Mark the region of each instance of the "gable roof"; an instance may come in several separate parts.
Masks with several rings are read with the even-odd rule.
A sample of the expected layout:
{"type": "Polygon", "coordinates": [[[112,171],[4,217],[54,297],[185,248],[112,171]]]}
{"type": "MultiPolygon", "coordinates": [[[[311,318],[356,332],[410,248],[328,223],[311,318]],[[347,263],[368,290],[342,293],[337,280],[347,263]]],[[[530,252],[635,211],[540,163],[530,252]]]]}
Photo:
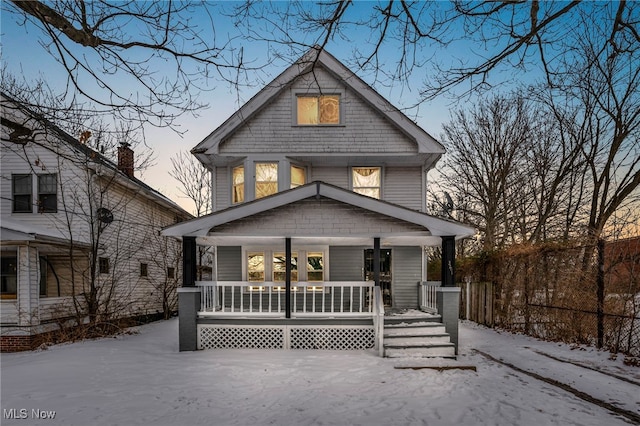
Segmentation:
{"type": "MultiPolygon", "coordinates": [[[[157,203],[173,210],[185,216],[194,217],[176,203],[138,178],[132,176],[128,176],[118,168],[116,164],[101,153],[82,143],[45,117],[1,91],[0,96],[2,100],[2,115],[5,116],[5,102],[10,102],[19,110],[28,117],[32,118],[38,124],[49,131],[60,141],[76,152],[88,158],[95,164],[99,164],[104,166],[117,177],[117,182],[126,188],[134,190],[157,203]]],[[[30,129],[23,126],[27,130],[32,131],[35,129],[30,129]]],[[[42,145],[46,149],[50,149],[43,145],[42,145]]]]}
{"type": "Polygon", "coordinates": [[[346,204],[354,206],[423,227],[430,236],[455,236],[459,239],[473,235],[476,231],[468,226],[452,221],[439,218],[383,201],[365,196],[339,187],[317,181],[296,188],[274,194],[270,196],[234,206],[205,216],[164,228],[161,235],[178,237],[183,236],[207,236],[212,228],[224,224],[288,205],[305,199],[325,197],[346,204]]]}
{"type": "Polygon", "coordinates": [[[286,89],[301,75],[312,72],[317,67],[322,67],[338,79],[409,138],[417,144],[418,153],[444,154],[445,150],[443,145],[425,131],[334,57],[319,47],[314,47],[267,85],[254,96],[237,111],[195,147],[190,151],[204,163],[205,155],[217,154],[221,143],[230,136],[241,126],[263,109],[282,92],[286,89]]]}

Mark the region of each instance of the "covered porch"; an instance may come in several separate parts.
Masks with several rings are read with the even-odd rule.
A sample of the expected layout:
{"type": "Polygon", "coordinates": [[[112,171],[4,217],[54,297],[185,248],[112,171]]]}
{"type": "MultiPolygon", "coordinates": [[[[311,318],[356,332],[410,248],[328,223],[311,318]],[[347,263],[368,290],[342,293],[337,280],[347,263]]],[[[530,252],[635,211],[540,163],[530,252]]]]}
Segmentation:
{"type": "Polygon", "coordinates": [[[396,260],[399,265],[412,261],[412,273],[402,276],[403,292],[410,293],[411,307],[419,309],[444,322],[453,338],[457,340],[458,290],[455,286],[455,240],[473,233],[470,228],[321,183],[314,183],[164,229],[164,234],[181,237],[183,242],[183,287],[179,289],[180,335],[180,351],[220,347],[359,349],[377,348],[382,353],[385,309],[381,284],[381,252],[386,249],[397,250],[396,260]],[[236,263],[234,269],[247,269],[253,255],[258,253],[265,263],[273,255],[283,260],[282,271],[276,268],[230,274],[224,271],[231,247],[244,264],[236,263]],[[443,255],[443,275],[439,281],[427,281],[423,247],[440,245],[443,255]],[[197,281],[197,248],[207,244],[215,249],[213,280],[197,281]],[[363,249],[371,251],[373,257],[371,274],[365,274],[361,260],[349,257],[354,253],[362,253],[363,249]],[[320,276],[308,261],[310,254],[324,253],[320,276]],[[267,247],[261,251],[248,247],[267,247]],[[402,256],[411,253],[411,259],[402,256]]]}

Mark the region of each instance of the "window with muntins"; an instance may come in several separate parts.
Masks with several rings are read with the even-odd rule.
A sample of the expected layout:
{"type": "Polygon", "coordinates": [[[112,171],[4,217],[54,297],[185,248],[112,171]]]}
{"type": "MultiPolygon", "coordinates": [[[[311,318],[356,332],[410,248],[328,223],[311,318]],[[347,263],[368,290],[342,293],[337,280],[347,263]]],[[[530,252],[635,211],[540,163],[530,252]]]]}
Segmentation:
{"type": "Polygon", "coordinates": [[[297,125],[333,125],[340,124],[340,95],[329,95],[307,96],[297,96],[297,125]]]}
{"type": "Polygon", "coordinates": [[[57,174],[47,174],[45,175],[38,175],[38,211],[41,213],[53,213],[57,212],[57,174]]]}
{"type": "Polygon", "coordinates": [[[240,203],[244,201],[244,184],[245,180],[244,171],[244,166],[238,166],[233,168],[232,173],[232,204],[240,203]]]}
{"type": "Polygon", "coordinates": [[[256,199],[268,196],[277,193],[278,189],[278,163],[255,163],[255,197],[256,199]]]}
{"type": "Polygon", "coordinates": [[[32,213],[32,178],[31,174],[16,174],[12,176],[12,211],[16,213],[32,213]]]}
{"type": "Polygon", "coordinates": [[[354,192],[374,198],[380,199],[381,181],[381,167],[352,167],[352,188],[354,192]]]}
{"type": "Polygon", "coordinates": [[[101,257],[99,259],[99,273],[101,274],[105,274],[109,273],[110,267],[109,258],[101,257]]]}
{"type": "Polygon", "coordinates": [[[17,296],[17,257],[13,256],[1,257],[0,276],[0,295],[2,299],[15,299],[17,296]]]}
{"type": "Polygon", "coordinates": [[[295,188],[302,185],[306,184],[306,172],[305,168],[299,166],[291,165],[290,171],[291,177],[290,188],[295,188]]]}

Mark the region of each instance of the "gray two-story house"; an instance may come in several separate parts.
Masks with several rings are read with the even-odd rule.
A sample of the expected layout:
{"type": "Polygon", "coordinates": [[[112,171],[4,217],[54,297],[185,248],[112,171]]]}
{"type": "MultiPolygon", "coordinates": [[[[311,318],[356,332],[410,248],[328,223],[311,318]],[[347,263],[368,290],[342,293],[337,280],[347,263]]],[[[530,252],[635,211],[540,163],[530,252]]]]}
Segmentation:
{"type": "Polygon", "coordinates": [[[445,152],[444,147],[327,52],[314,48],[272,81],[191,151],[212,174],[213,214],[165,228],[164,235],[182,237],[184,256],[184,286],[180,290],[180,350],[212,348],[304,348],[349,349],[378,348],[381,354],[427,354],[437,356],[454,356],[457,340],[458,289],[454,286],[454,240],[472,235],[474,230],[464,225],[425,214],[427,173],[445,152]],[[211,246],[215,257],[213,281],[195,282],[196,245],[211,246]],[[426,276],[425,246],[442,246],[444,278],[426,276]],[[385,313],[409,310],[413,315],[400,316],[405,324],[410,316],[417,317],[420,326],[400,329],[385,313]]]}

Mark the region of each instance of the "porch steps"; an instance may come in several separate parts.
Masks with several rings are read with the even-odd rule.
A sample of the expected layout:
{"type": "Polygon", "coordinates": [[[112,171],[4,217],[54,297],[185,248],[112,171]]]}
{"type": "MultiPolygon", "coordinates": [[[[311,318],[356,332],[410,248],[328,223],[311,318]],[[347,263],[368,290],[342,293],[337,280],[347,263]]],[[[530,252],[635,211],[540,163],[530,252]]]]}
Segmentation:
{"type": "Polygon", "coordinates": [[[417,317],[413,318],[405,317],[399,318],[385,317],[384,336],[383,342],[385,357],[396,358],[402,358],[406,357],[419,358],[448,358],[455,359],[455,345],[451,343],[449,334],[445,332],[445,326],[436,319],[425,320],[425,317],[417,317]]]}

